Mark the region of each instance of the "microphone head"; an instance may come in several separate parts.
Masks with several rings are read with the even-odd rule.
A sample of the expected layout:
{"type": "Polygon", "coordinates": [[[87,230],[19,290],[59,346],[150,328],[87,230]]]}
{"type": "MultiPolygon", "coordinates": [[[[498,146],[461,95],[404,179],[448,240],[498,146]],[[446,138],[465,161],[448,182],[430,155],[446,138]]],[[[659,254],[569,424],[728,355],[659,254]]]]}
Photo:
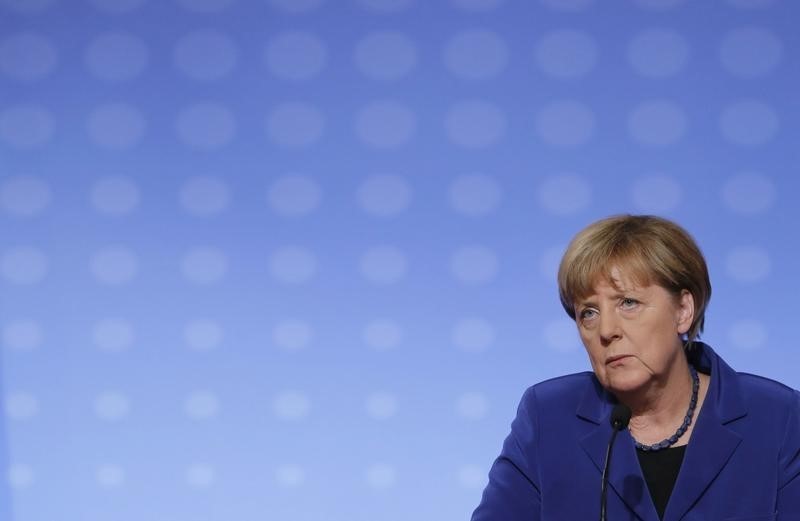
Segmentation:
{"type": "Polygon", "coordinates": [[[631,418],[632,412],[630,408],[622,403],[617,403],[614,407],[610,416],[610,422],[613,428],[618,431],[625,429],[628,425],[631,418]]]}

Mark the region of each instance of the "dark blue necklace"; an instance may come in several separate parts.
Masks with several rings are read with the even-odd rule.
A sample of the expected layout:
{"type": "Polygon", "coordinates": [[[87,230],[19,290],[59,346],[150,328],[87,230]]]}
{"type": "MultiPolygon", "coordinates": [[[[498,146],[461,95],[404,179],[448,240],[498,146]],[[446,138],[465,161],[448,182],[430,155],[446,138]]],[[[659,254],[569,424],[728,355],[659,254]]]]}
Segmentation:
{"type": "Polygon", "coordinates": [[[687,428],[691,425],[694,412],[697,403],[699,387],[699,378],[697,372],[694,367],[690,365],[690,371],[693,382],[691,401],[682,425],[678,429],[672,436],[652,445],[645,445],[640,443],[634,439],[636,448],[643,451],[658,451],[671,446],[686,432],[687,428]]]}

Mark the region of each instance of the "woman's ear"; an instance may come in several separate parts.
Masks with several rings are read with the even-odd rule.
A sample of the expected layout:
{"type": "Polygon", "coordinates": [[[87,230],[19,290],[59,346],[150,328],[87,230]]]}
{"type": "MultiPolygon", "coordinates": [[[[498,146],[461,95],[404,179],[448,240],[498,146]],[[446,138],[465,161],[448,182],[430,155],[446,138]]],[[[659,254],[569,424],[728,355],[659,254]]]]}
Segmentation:
{"type": "Polygon", "coordinates": [[[678,333],[682,335],[688,332],[693,322],[695,309],[693,295],[688,290],[683,289],[678,297],[677,318],[676,324],[678,333]]]}

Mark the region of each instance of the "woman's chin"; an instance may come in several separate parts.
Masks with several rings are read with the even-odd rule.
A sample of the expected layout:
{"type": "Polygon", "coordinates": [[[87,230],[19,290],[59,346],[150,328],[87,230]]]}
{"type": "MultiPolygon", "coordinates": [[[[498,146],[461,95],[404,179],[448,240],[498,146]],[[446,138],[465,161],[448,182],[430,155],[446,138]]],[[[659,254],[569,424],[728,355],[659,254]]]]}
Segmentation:
{"type": "Polygon", "coordinates": [[[628,371],[622,371],[611,374],[607,374],[607,383],[606,388],[611,392],[615,394],[629,394],[634,393],[643,388],[647,381],[647,375],[639,371],[632,370],[628,371]]]}

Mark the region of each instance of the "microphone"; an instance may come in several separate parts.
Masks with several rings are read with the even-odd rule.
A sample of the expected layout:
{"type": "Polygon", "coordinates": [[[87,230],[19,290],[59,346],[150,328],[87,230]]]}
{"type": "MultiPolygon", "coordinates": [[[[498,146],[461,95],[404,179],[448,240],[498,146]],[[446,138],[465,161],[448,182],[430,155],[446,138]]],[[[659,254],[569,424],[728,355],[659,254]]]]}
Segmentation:
{"type": "Polygon", "coordinates": [[[607,449],[604,468],[602,474],[601,494],[600,517],[600,521],[606,521],[606,506],[608,478],[610,464],[613,445],[618,432],[626,428],[630,420],[632,412],[626,405],[620,403],[615,405],[610,416],[610,421],[613,431],[607,449]]]}

